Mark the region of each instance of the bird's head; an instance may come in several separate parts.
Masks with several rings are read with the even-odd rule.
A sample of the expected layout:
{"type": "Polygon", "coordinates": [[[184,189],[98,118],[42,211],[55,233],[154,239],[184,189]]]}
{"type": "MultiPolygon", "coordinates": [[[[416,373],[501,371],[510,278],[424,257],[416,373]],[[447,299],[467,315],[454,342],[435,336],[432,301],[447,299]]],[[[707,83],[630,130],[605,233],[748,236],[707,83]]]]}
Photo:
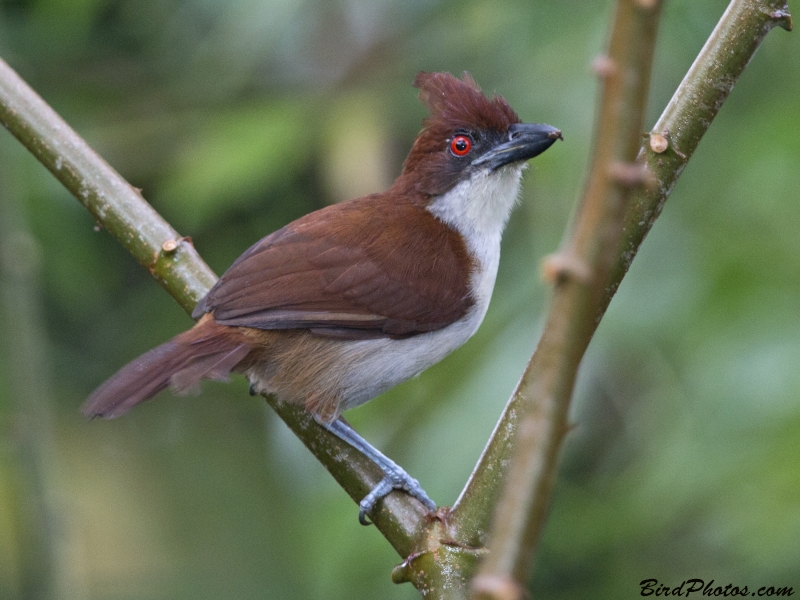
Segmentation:
{"type": "Polygon", "coordinates": [[[485,177],[508,165],[518,166],[548,149],[562,135],[559,130],[548,125],[522,123],[517,114],[501,96],[486,97],[472,77],[467,72],[459,79],[448,73],[435,73],[419,72],[413,84],[420,89],[419,97],[430,113],[405,162],[401,180],[418,191],[430,196],[440,196],[475,175],[485,177]]]}

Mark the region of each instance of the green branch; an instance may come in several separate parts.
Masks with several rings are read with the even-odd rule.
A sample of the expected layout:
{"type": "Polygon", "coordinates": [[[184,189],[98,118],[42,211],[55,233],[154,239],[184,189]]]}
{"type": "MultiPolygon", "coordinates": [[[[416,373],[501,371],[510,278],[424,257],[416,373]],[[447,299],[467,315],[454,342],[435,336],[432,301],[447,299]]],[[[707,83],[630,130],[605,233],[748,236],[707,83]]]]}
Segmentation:
{"type": "Polygon", "coordinates": [[[633,196],[631,206],[625,220],[623,244],[613,271],[603,307],[604,311],[617,289],[646,235],[659,215],[678,178],[747,65],[766,36],[776,25],[791,32],[792,21],[786,0],[732,0],[641,148],[640,155],[658,185],[641,190],[633,196]]]}
{"type": "MultiPolygon", "coordinates": [[[[372,520],[405,560],[393,573],[394,582],[410,581],[429,598],[466,598],[469,581],[483,555],[494,505],[506,503],[498,520],[512,535],[493,533],[493,540],[505,540],[506,551],[497,548],[485,571],[491,584],[524,581],[556,470],[558,451],[565,431],[568,402],[578,362],[615,290],[688,159],[738,77],[769,30],[776,24],[790,29],[791,21],[785,1],[734,0],[643,147],[639,148],[640,123],[617,119],[619,127],[598,131],[597,140],[615,140],[601,151],[599,141],[580,217],[570,244],[549,262],[556,285],[550,322],[541,343],[452,513],[429,521],[420,504],[401,493],[390,494],[379,506],[372,520]],[[516,455],[510,469],[524,474],[524,481],[498,502],[511,454],[516,455]],[[632,146],[646,164],[645,178],[655,178],[657,185],[636,187],[643,173],[630,167],[632,146]],[[619,219],[607,218],[626,206],[621,246],[613,242],[620,233],[619,219]],[[531,448],[522,448],[517,431],[526,433],[531,448]]],[[[0,121],[91,211],[98,223],[110,231],[188,312],[217,279],[189,243],[180,236],[32,90],[0,60],[0,121]]],[[[318,426],[301,408],[267,399],[276,411],[354,499],[359,500],[382,476],[370,461],[318,426]]],[[[638,49],[628,36],[619,48],[612,38],[611,61],[597,63],[607,85],[621,85],[631,105],[601,108],[601,114],[639,114],[647,85],[613,71],[617,64],[629,65],[646,78],[651,45],[638,49]]],[[[623,0],[630,28],[645,37],[654,35],[658,0],[623,0]]]]}
{"type": "Polygon", "coordinates": [[[176,300],[189,313],[217,278],[195,251],[142,197],[139,191],[128,183],[107,163],[91,149],[85,141],[4,62],[0,59],[0,121],[92,214],[100,225],[108,230],[154,277],[176,300]]]}
{"type": "MultiPolygon", "coordinates": [[[[791,20],[785,0],[733,0],[649,136],[638,150],[639,169],[629,169],[631,130],[616,137],[618,146],[607,141],[606,97],[601,107],[593,163],[574,233],[566,249],[545,264],[556,285],[547,324],[538,346],[454,510],[453,520],[462,526],[463,538],[485,543],[489,522],[485,507],[498,503],[491,535],[491,553],[480,572],[476,588],[487,598],[514,598],[522,594],[557,470],[559,451],[568,428],[567,413],[578,364],[620,282],[691,155],[767,33],[777,25],[791,31],[791,20]],[[600,244],[604,233],[587,225],[594,220],[590,214],[600,208],[592,199],[603,185],[603,180],[616,175],[617,183],[645,181],[630,194],[618,242],[613,239],[613,227],[606,230],[605,249],[616,248],[610,272],[603,273],[600,244]],[[624,162],[608,162],[615,155],[624,162]],[[601,259],[594,265],[587,256],[601,259]],[[511,458],[508,469],[501,468],[511,458]]],[[[617,12],[655,10],[659,2],[639,0],[626,8],[621,1],[617,12]]],[[[601,60],[597,65],[600,73],[615,74],[618,64],[611,39],[611,61],[601,60]]],[[[636,123],[635,93],[628,114],[636,123]]],[[[602,209],[613,211],[614,199],[602,209]]],[[[649,61],[646,48],[640,58],[649,61]]],[[[615,194],[613,186],[604,193],[615,194]]]]}
{"type": "Polygon", "coordinates": [[[601,101],[594,138],[594,151],[585,191],[569,241],[560,253],[550,258],[546,269],[555,283],[555,291],[541,340],[524,373],[511,401],[516,407],[515,435],[504,489],[498,501],[490,534],[490,553],[472,584],[481,598],[505,598],[511,589],[521,596],[544,521],[552,487],[556,478],[559,451],[568,428],[567,415],[578,366],[594,332],[610,271],[615,262],[624,219],[632,192],[645,183],[643,168],[634,162],[639,150],[661,3],[652,1],[646,6],[636,0],[620,0],[617,6],[608,54],[595,60],[595,68],[602,81],[601,101]]]}
{"type": "MultiPolygon", "coordinates": [[[[91,149],[85,141],[4,62],[0,59],[0,122],[53,173],[56,177],[93,215],[99,224],[110,232],[156,279],[189,313],[215,282],[217,278],[188,241],[184,240],[144,199],[142,195],[91,149]]],[[[301,408],[267,399],[279,415],[336,479],[349,495],[358,501],[381,480],[383,474],[371,461],[314,422],[301,408]]],[[[425,524],[425,509],[419,502],[402,493],[392,493],[382,502],[370,517],[403,558],[413,552],[425,524]]]]}

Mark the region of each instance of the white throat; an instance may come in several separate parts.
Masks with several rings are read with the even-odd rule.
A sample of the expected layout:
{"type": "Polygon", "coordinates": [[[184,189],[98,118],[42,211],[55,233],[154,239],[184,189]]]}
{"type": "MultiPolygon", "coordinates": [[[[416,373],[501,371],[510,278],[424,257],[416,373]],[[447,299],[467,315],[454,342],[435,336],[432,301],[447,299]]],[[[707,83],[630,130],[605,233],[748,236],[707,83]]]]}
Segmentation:
{"type": "Polygon", "coordinates": [[[501,234],[519,193],[521,165],[510,165],[491,173],[481,172],[434,200],[428,207],[431,213],[463,235],[468,249],[477,266],[470,282],[470,290],[475,303],[462,318],[441,329],[398,340],[382,338],[344,342],[310,336],[309,340],[318,345],[316,352],[327,352],[324,368],[313,369],[303,389],[282,389],[273,367],[251,369],[248,374],[258,390],[265,390],[301,401],[314,394],[331,400],[331,416],[335,416],[341,411],[361,404],[392,387],[416,375],[442,359],[464,343],[475,333],[483,319],[490,301],[499,263],[501,234]]]}
{"type": "Polygon", "coordinates": [[[438,197],[429,205],[428,210],[437,217],[461,233],[470,242],[471,238],[480,237],[499,238],[506,224],[519,195],[522,169],[527,165],[518,163],[503,167],[493,172],[486,170],[477,171],[467,180],[460,183],[443,195],[438,197]]]}
{"type": "Polygon", "coordinates": [[[475,310],[479,314],[478,325],[482,319],[490,300],[498,268],[502,233],[519,195],[522,170],[526,164],[517,163],[503,167],[493,172],[486,170],[477,171],[467,180],[460,183],[446,193],[434,200],[427,208],[432,214],[457,231],[464,237],[468,250],[479,266],[471,281],[472,294],[476,302],[475,310]]]}

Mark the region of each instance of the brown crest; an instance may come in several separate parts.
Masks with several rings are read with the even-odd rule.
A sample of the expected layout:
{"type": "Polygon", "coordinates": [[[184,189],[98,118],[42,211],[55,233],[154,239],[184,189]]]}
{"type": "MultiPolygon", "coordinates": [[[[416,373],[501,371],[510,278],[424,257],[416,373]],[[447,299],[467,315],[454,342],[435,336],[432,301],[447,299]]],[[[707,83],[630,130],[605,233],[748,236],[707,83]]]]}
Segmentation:
{"type": "Polygon", "coordinates": [[[431,113],[423,122],[423,128],[416,140],[405,162],[403,172],[396,185],[406,188],[413,182],[413,187],[418,191],[428,195],[440,195],[458,182],[464,170],[448,164],[450,157],[447,152],[447,143],[457,131],[480,132],[491,135],[505,135],[511,125],[522,121],[502,96],[494,95],[491,99],[486,97],[470,74],[465,72],[461,80],[448,73],[437,73],[419,72],[413,84],[420,89],[419,98],[431,113]],[[406,177],[412,173],[414,177],[406,177]]]}
{"type": "Polygon", "coordinates": [[[432,115],[422,123],[428,129],[444,126],[451,130],[463,128],[469,129],[473,128],[503,132],[507,131],[510,125],[521,121],[518,116],[503,97],[495,95],[490,100],[483,94],[478,85],[469,73],[464,72],[461,80],[448,73],[433,73],[421,72],[415,77],[414,86],[420,89],[419,98],[432,115]]]}

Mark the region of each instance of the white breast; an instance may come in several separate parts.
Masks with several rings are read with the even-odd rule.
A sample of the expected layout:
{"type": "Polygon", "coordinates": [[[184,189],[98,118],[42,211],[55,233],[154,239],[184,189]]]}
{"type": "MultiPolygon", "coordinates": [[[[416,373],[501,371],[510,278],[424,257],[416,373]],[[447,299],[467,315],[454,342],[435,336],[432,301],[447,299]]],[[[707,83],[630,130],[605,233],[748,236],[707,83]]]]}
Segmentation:
{"type": "Polygon", "coordinates": [[[356,406],[424,371],[462,345],[477,331],[487,311],[498,270],[502,232],[519,194],[522,166],[518,164],[507,166],[491,174],[484,171],[475,174],[432,202],[427,210],[463,235],[468,249],[478,266],[472,277],[471,290],[475,303],[463,318],[443,329],[402,340],[379,339],[355,343],[369,350],[362,354],[348,374],[346,385],[351,391],[344,395],[345,408],[356,406]]]}
{"type": "Polygon", "coordinates": [[[428,208],[433,215],[463,235],[469,252],[477,267],[471,278],[470,290],[475,303],[461,319],[442,329],[404,339],[381,338],[346,342],[312,335],[303,338],[302,344],[274,358],[273,362],[250,369],[247,373],[257,390],[274,393],[284,400],[305,403],[310,410],[323,410],[324,417],[333,419],[342,411],[359,405],[418,374],[439,361],[466,342],[476,331],[484,318],[490,301],[498,269],[502,232],[518,195],[522,166],[510,165],[491,173],[478,172],[432,202],[428,208]],[[302,378],[295,377],[296,373],[304,373],[302,378]]]}
{"type": "Polygon", "coordinates": [[[484,171],[476,172],[470,179],[459,184],[447,193],[436,199],[429,207],[430,212],[464,236],[468,250],[476,260],[480,268],[472,278],[472,291],[477,304],[483,306],[481,321],[491,297],[499,262],[501,237],[511,211],[518,199],[523,165],[513,164],[491,173],[484,171]]]}

